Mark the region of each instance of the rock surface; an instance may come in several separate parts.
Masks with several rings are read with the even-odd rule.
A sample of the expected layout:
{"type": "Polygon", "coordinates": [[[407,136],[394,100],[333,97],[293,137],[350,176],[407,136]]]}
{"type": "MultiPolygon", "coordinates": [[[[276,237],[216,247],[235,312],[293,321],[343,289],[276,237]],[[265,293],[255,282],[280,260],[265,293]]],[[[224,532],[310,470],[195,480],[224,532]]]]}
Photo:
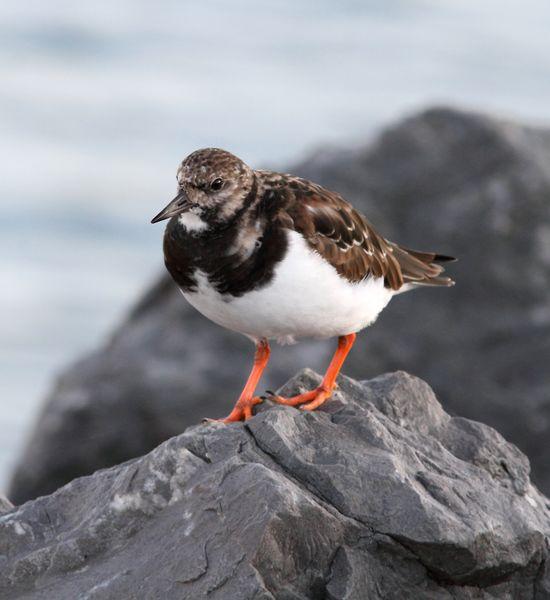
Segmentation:
{"type": "MultiPolygon", "coordinates": [[[[446,414],[428,386],[422,381],[400,371],[361,383],[341,377],[339,390],[322,411],[310,413],[266,403],[250,421],[229,426],[216,423],[196,426],[162,444],[149,455],[74,481],[52,495],[34,500],[0,518],[0,596],[12,599],[226,599],[430,599],[548,598],[550,594],[549,548],[550,504],[529,481],[529,463],[522,453],[488,426],[446,414]]],[[[304,370],[282,392],[291,393],[318,384],[320,376],[304,370]]]]}
{"type": "Polygon", "coordinates": [[[10,511],[13,507],[12,503],[2,494],[0,492],[0,514],[10,511]]]}
{"type": "MultiPolygon", "coordinates": [[[[381,232],[404,245],[456,255],[461,261],[450,266],[458,285],[450,290],[422,290],[395,298],[374,326],[362,333],[344,368],[353,376],[373,375],[387,370],[406,369],[417,373],[432,384],[448,411],[491,424],[523,449],[532,460],[535,483],[550,493],[550,463],[547,459],[547,442],[550,437],[550,307],[550,133],[455,110],[437,109],[420,113],[383,132],[373,144],[349,150],[325,150],[289,170],[336,189],[367,214],[381,232]]],[[[242,386],[252,359],[252,348],[247,340],[213,325],[188,306],[166,275],[150,290],[106,346],[67,369],[51,393],[13,479],[9,496],[18,502],[51,491],[76,476],[143,454],[201,417],[226,415],[242,386]]],[[[275,349],[263,388],[276,388],[298,365],[324,369],[334,343],[304,343],[292,348],[275,349]]]]}

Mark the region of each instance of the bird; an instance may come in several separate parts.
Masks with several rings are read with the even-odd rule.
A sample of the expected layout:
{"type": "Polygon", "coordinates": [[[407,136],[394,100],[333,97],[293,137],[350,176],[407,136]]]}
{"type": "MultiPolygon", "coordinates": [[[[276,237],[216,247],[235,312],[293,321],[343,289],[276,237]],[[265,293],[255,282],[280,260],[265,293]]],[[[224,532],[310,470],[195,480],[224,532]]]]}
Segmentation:
{"type": "Polygon", "coordinates": [[[203,148],[190,153],[181,163],[177,171],[177,195],[151,222],[169,220],[164,232],[163,247],[165,266],[187,301],[203,315],[218,325],[246,336],[255,344],[254,362],[248,379],[229,416],[218,420],[223,423],[246,421],[253,416],[255,406],[264,400],[254,393],[270,357],[270,343],[291,344],[307,338],[320,339],[337,338],[337,347],[319,387],[289,398],[272,394],[270,400],[309,411],[317,409],[330,397],[336,386],[336,379],[360,331],[372,324],[394,296],[422,286],[450,287],[455,282],[444,274],[443,264],[456,259],[442,254],[408,249],[383,237],[364,216],[340,195],[315,183],[293,175],[252,168],[232,153],[218,148],[203,148]]]}

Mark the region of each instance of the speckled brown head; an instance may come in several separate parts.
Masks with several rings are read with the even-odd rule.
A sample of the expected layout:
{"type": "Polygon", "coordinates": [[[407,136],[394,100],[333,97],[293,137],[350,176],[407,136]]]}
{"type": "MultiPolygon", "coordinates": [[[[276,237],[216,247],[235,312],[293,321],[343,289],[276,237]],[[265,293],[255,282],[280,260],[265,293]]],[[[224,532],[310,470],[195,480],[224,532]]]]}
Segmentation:
{"type": "Polygon", "coordinates": [[[255,182],[254,171],[240,159],[227,151],[215,148],[206,148],[194,152],[184,159],[177,171],[178,194],[160,213],[153,218],[153,223],[189,212],[191,217],[209,225],[223,224],[231,220],[243,207],[252,193],[255,182]]]}

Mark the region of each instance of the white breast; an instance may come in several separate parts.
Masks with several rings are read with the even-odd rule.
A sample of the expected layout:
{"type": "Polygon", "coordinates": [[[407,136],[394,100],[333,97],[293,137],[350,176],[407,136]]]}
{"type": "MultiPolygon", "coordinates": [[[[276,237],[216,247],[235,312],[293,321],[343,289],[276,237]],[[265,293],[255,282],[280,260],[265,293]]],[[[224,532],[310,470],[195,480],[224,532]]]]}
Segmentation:
{"type": "Polygon", "coordinates": [[[209,283],[205,274],[199,272],[194,275],[199,285],[196,292],[183,292],[187,300],[204,315],[221,326],[244,334],[255,339],[266,338],[288,343],[300,338],[327,338],[359,331],[373,322],[392,297],[393,291],[386,289],[382,278],[369,278],[359,283],[351,283],[337,273],[335,269],[316,252],[311,250],[301,235],[293,231],[288,231],[289,248],[285,258],[277,265],[273,279],[264,287],[247,293],[240,297],[222,296],[209,283]]]}

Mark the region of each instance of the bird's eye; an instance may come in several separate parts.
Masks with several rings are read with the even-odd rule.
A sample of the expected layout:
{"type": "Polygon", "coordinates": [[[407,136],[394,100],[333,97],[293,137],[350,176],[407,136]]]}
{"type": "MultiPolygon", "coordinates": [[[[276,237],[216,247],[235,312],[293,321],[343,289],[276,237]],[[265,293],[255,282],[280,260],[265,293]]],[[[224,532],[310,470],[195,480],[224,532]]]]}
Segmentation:
{"type": "Polygon", "coordinates": [[[220,178],[216,178],[211,182],[210,187],[212,190],[217,191],[221,189],[223,185],[223,180],[220,178]]]}

